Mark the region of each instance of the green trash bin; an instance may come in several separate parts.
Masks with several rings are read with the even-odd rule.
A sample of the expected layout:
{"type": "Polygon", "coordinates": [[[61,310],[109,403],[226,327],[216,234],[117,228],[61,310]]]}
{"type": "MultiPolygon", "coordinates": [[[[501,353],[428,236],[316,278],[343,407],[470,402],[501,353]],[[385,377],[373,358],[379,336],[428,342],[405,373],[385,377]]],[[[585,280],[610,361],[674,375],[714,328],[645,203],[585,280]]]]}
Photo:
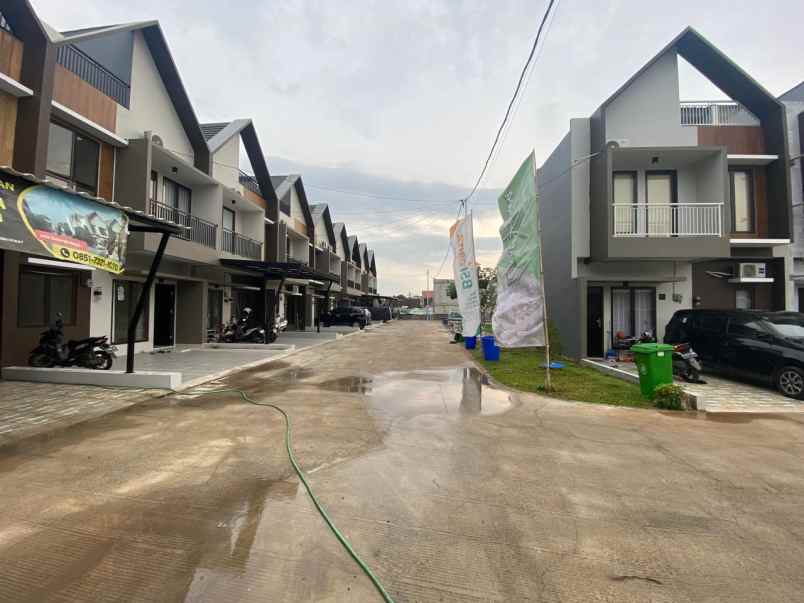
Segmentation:
{"type": "Polygon", "coordinates": [[[648,399],[652,398],[654,390],[661,385],[673,383],[672,368],[672,354],[674,349],[672,345],[655,343],[639,343],[631,347],[639,375],[641,394],[648,399]]]}

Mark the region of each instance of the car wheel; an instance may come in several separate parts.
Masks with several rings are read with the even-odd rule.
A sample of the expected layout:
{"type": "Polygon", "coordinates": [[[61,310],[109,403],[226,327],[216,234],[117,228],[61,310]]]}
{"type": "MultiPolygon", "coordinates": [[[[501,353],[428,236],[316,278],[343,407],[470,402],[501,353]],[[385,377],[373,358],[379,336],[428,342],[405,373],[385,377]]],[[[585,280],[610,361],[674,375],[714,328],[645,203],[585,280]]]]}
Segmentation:
{"type": "Polygon", "coordinates": [[[796,367],[789,366],[783,368],[777,373],[776,380],[776,386],[778,390],[786,396],[798,399],[804,398],[804,371],[796,367]]]}

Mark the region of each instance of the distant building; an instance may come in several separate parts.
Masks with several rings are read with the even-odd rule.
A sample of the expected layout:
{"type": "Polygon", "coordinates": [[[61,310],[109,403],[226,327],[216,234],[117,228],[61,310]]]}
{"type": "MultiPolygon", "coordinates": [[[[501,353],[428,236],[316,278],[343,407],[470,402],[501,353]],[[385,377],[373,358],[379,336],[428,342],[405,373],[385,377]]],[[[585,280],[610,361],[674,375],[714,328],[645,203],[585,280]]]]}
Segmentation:
{"type": "Polygon", "coordinates": [[[455,282],[451,279],[434,279],[433,284],[433,313],[437,316],[446,316],[451,312],[459,312],[459,307],[457,297],[454,299],[450,298],[448,291],[450,287],[455,282]]]}

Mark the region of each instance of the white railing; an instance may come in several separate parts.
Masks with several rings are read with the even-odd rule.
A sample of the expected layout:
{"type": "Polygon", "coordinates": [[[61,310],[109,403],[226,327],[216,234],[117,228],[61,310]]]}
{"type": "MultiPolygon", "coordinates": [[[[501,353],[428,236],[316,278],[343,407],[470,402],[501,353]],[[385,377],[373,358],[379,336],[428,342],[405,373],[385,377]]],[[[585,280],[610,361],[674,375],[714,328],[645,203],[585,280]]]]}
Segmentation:
{"type": "Polygon", "coordinates": [[[703,236],[718,237],[722,236],[722,211],[723,203],[695,203],[649,204],[613,204],[614,224],[613,237],[698,237],[703,236]]]}
{"type": "Polygon", "coordinates": [[[733,101],[686,101],[681,103],[681,125],[686,126],[760,126],[759,120],[743,106],[733,101]]]}

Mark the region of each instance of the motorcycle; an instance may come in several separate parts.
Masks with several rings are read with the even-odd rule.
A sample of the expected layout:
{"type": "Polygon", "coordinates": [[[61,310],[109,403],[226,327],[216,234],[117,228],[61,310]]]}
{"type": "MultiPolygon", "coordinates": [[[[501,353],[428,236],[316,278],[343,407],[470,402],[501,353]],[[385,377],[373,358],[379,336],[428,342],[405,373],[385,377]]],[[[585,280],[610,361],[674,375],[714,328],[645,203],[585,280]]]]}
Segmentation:
{"type": "Polygon", "coordinates": [[[38,346],[29,355],[29,366],[44,368],[76,366],[98,370],[110,370],[118,348],[109,345],[107,336],[97,337],[91,337],[79,340],[71,340],[64,344],[63,321],[60,313],[54,324],[41,334],[38,346]]]}
{"type": "Polygon", "coordinates": [[[246,342],[263,344],[266,343],[271,343],[276,340],[278,333],[278,327],[276,323],[269,333],[260,325],[254,325],[250,326],[252,312],[251,308],[245,307],[239,320],[232,320],[224,329],[221,340],[226,343],[242,343],[246,342]]]}
{"type": "Polygon", "coordinates": [[[674,345],[672,364],[673,374],[679,376],[684,380],[691,383],[706,383],[700,379],[702,368],[698,356],[689,343],[680,343],[674,345]]]}

